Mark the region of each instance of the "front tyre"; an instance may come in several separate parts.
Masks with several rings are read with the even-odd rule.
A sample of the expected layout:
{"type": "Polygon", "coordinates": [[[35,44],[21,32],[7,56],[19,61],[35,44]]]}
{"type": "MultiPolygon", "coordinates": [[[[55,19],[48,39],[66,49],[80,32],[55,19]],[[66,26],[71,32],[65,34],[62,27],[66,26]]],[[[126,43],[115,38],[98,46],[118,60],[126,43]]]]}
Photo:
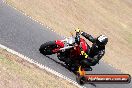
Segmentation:
{"type": "Polygon", "coordinates": [[[41,45],[39,49],[40,53],[42,53],[44,55],[50,55],[55,53],[52,51],[52,50],[58,47],[57,46],[55,42],[56,41],[49,41],[51,42],[47,42],[41,45]]]}

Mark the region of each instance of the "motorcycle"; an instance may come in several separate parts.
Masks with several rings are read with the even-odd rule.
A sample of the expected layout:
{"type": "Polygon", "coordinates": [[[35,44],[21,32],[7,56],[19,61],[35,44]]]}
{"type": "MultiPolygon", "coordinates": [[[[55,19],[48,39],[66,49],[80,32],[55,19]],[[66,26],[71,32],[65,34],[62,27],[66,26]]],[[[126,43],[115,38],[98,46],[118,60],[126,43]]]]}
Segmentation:
{"type": "Polygon", "coordinates": [[[84,52],[89,50],[89,46],[84,39],[79,36],[81,35],[80,32],[76,32],[76,34],[77,35],[73,36],[73,33],[71,37],[67,38],[63,39],[65,40],[60,40],[50,41],[45,43],[41,45],[39,49],[40,53],[42,53],[44,55],[48,55],[57,54],[57,56],[59,60],[64,62],[66,66],[68,66],[72,71],[74,66],[74,71],[76,71],[80,68],[78,67],[81,66],[80,60],[81,56],[81,50],[85,51],[84,52]]]}

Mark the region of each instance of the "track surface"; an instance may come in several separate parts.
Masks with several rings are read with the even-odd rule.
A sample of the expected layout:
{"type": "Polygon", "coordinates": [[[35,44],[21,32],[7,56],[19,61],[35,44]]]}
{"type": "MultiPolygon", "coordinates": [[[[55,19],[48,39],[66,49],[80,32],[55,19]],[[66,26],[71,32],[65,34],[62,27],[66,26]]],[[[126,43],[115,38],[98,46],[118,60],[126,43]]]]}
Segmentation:
{"type": "MultiPolygon", "coordinates": [[[[54,60],[58,61],[55,54],[51,56],[52,59],[50,59],[46,57],[39,53],[38,48],[39,50],[40,45],[44,43],[45,42],[52,40],[61,39],[62,37],[53,32],[39,24],[40,23],[37,23],[31,19],[25,16],[19,12],[15,10],[11,7],[5,4],[0,1],[0,44],[2,44],[24,55],[29,57],[42,64],[43,64],[48,67],[68,77],[73,80],[75,80],[75,75],[59,64],[52,60],[53,58],[54,60]]],[[[88,73],[106,73],[104,74],[111,73],[120,73],[120,72],[106,64],[101,61],[99,65],[96,65],[96,67],[93,67],[93,71],[88,73]]],[[[132,83],[128,84],[97,84],[96,83],[96,88],[132,88],[132,83]]],[[[84,85],[88,88],[95,88],[95,86],[89,84],[84,85]]]]}

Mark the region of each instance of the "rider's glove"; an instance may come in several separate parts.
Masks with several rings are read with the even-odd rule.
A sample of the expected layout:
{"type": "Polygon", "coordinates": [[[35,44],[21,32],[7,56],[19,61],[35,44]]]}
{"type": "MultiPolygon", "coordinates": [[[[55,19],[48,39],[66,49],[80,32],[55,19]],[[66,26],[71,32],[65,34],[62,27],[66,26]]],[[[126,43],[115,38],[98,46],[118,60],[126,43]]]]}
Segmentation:
{"type": "Polygon", "coordinates": [[[78,27],[75,31],[81,34],[84,32],[82,31],[81,31],[78,27]]]}
{"type": "Polygon", "coordinates": [[[79,32],[80,32],[80,29],[78,28],[74,31],[79,32]]]}

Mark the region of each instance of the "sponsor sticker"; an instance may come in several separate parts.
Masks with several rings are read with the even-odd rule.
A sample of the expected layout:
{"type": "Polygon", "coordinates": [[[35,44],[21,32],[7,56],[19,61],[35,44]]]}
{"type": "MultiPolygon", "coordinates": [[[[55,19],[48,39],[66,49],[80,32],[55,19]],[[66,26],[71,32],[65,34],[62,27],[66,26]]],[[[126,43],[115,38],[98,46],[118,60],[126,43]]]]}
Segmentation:
{"type": "Polygon", "coordinates": [[[131,76],[128,74],[84,74],[86,75],[81,75],[81,79],[79,76],[78,79],[78,80],[83,81],[85,83],[92,83],[99,84],[97,83],[110,84],[127,84],[131,82],[131,76]]]}

